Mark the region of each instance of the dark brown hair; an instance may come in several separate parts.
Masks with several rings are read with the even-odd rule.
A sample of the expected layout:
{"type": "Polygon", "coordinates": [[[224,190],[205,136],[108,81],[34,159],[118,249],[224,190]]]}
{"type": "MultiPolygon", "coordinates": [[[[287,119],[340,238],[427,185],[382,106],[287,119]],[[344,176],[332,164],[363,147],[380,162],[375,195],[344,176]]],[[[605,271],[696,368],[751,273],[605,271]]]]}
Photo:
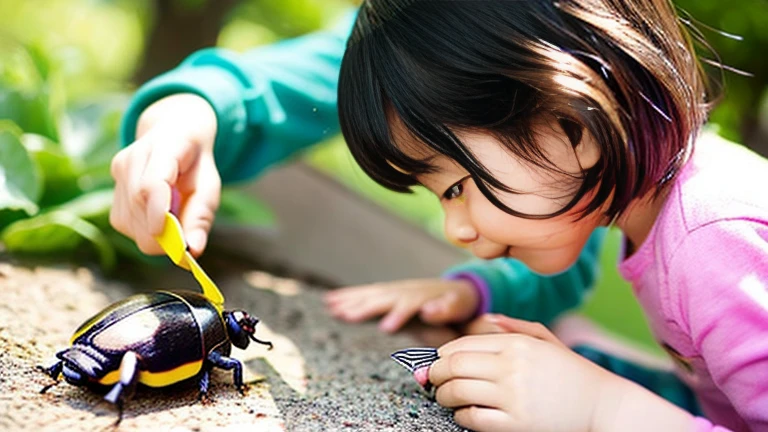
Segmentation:
{"type": "Polygon", "coordinates": [[[435,170],[428,161],[407,156],[392,138],[391,119],[396,114],[411,136],[438,153],[448,156],[466,169],[484,195],[498,207],[514,215],[532,218],[552,217],[570,210],[587,192],[596,191],[583,214],[593,212],[611,199],[607,215],[617,215],[632,201],[675,177],[710,109],[704,77],[691,40],[669,0],[498,0],[492,1],[366,0],[361,8],[342,63],[338,104],[342,131],[355,159],[372,179],[391,189],[404,192],[417,183],[414,176],[435,170]],[[547,215],[525,215],[505,206],[494,194],[495,190],[519,194],[493,177],[453,132],[458,131],[483,131],[494,135],[515,155],[538,166],[556,170],[537,145],[532,126],[541,117],[557,120],[575,148],[586,131],[595,138],[601,154],[599,161],[573,178],[575,191],[569,203],[555,213],[547,215]],[[407,172],[399,172],[391,163],[407,172]]]}

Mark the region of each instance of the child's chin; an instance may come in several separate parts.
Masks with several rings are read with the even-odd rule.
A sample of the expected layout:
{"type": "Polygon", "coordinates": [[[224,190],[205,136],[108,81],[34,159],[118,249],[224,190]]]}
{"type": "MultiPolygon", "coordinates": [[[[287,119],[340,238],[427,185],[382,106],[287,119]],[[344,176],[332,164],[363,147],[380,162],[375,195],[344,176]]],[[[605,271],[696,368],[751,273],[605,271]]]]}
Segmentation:
{"type": "Polygon", "coordinates": [[[559,274],[566,271],[575,263],[575,259],[563,259],[560,257],[553,257],[549,259],[545,258],[539,258],[529,261],[523,260],[530,269],[534,272],[542,275],[551,276],[559,274]]]}

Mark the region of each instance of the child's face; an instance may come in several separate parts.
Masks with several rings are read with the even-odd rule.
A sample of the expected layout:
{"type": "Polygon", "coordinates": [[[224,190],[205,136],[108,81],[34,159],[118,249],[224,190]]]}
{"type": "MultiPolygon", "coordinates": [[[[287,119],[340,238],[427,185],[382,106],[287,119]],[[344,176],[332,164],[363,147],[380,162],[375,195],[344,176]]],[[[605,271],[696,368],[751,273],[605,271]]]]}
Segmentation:
{"type": "MultiPolygon", "coordinates": [[[[421,157],[434,157],[432,163],[439,168],[437,172],[419,176],[418,180],[440,198],[445,212],[445,232],[449,240],[458,245],[469,248],[476,257],[488,259],[507,256],[523,260],[532,270],[545,274],[558,273],[568,268],[577,258],[593,230],[605,221],[600,210],[580,220],[576,218],[578,210],[583,209],[590,198],[589,194],[572,210],[562,215],[547,219],[527,219],[513,216],[496,207],[479,190],[466,171],[446,156],[421,153],[421,157]]],[[[556,124],[536,127],[539,145],[559,171],[555,172],[532,165],[511,154],[492,135],[481,133],[456,133],[457,137],[462,140],[480,162],[501,182],[521,194],[495,192],[496,196],[507,206],[519,212],[532,215],[545,215],[557,211],[570,201],[579,185],[579,180],[573,180],[568,174],[580,176],[582,168],[592,167],[599,158],[599,151],[591,135],[586,132],[575,152],[567,137],[556,124]]]]}

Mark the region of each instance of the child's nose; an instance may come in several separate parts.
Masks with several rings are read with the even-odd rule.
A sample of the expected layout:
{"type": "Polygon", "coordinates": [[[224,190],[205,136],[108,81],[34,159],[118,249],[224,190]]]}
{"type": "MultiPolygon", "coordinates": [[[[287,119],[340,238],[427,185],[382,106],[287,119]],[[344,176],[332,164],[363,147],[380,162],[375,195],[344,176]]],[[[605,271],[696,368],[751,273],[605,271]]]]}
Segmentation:
{"type": "Polygon", "coordinates": [[[465,212],[449,212],[446,214],[445,225],[445,233],[448,240],[452,243],[460,247],[467,247],[478,238],[478,233],[468,218],[465,212]]]}

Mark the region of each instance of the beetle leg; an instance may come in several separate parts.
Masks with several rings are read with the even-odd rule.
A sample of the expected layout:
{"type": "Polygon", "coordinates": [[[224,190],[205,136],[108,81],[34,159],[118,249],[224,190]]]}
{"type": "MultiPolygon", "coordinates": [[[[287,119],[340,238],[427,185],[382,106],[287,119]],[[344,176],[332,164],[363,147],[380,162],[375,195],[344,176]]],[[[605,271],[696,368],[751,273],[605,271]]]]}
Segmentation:
{"type": "Polygon", "coordinates": [[[199,385],[199,400],[204,404],[208,403],[209,399],[207,395],[209,387],[210,379],[210,366],[206,365],[203,370],[200,380],[199,385]]]}
{"type": "Polygon", "coordinates": [[[135,387],[138,376],[138,360],[136,355],[133,351],[129,351],[124,354],[119,368],[120,374],[120,379],[109,392],[104,399],[116,405],[119,411],[119,417],[115,424],[119,424],[122,419],[123,413],[123,402],[125,398],[129,397],[135,387]]]}
{"type": "Polygon", "coordinates": [[[227,370],[233,369],[233,377],[234,383],[239,392],[244,396],[244,390],[242,370],[242,364],[238,360],[223,356],[216,351],[212,351],[207,358],[214,366],[227,370]]]}
{"type": "Polygon", "coordinates": [[[61,373],[63,366],[63,361],[58,361],[51,366],[47,368],[43,366],[38,365],[37,369],[45,373],[51,377],[54,381],[54,382],[45,386],[40,390],[40,394],[47,392],[51,388],[55,386],[59,383],[59,377],[61,373]]]}

